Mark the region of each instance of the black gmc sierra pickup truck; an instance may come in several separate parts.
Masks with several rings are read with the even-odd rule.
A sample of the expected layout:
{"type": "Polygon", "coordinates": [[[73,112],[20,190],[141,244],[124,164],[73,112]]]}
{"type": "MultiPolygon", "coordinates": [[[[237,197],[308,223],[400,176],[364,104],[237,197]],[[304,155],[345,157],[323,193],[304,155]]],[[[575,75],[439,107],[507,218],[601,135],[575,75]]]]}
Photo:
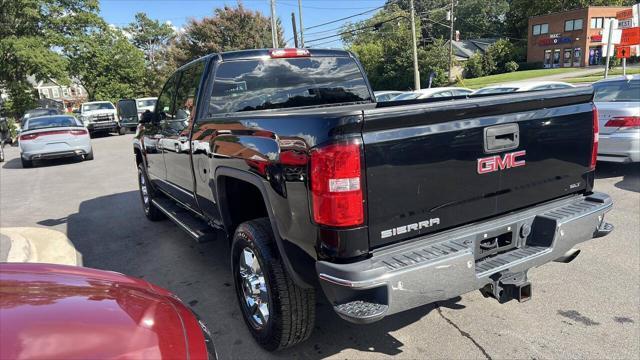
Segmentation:
{"type": "Polygon", "coordinates": [[[307,339],[314,327],[316,290],[325,295],[339,316],[354,323],[370,323],[397,312],[478,290],[503,302],[513,299],[524,301],[532,296],[526,271],[551,261],[569,262],[578,255],[575,244],[610,233],[614,227],[603,220],[613,203],[609,196],[593,191],[598,139],[598,119],[591,87],[485,96],[473,96],[376,103],[361,65],[350,52],[312,49],[275,49],[212,54],[183,66],[171,76],[160,93],[155,111],[143,114],[133,143],[145,216],[154,221],[168,217],[198,241],[209,240],[221,229],[229,238],[235,291],[246,322],[255,339],[267,350],[281,349],[307,339]]]}

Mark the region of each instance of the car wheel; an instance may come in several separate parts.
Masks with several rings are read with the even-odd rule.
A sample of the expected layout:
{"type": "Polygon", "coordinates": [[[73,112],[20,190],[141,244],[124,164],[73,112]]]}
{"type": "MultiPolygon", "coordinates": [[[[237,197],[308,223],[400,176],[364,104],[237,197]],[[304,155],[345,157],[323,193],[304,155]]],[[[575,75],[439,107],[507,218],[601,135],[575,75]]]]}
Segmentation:
{"type": "Polygon", "coordinates": [[[118,134],[121,135],[125,135],[127,130],[125,127],[120,127],[118,130],[118,134]]]}
{"type": "Polygon", "coordinates": [[[232,268],[235,286],[235,290],[244,319],[255,340],[265,349],[271,351],[285,348],[306,340],[313,330],[315,318],[315,290],[299,287],[293,282],[283,265],[276,246],[269,220],[265,217],[240,224],[235,232],[232,245],[232,268]]]}
{"type": "Polygon", "coordinates": [[[151,187],[143,167],[142,163],[138,165],[138,174],[140,193],[143,207],[145,215],[148,219],[152,221],[156,221],[163,220],[165,216],[152,202],[155,192],[153,188],[151,187]]]}
{"type": "Polygon", "coordinates": [[[22,167],[25,168],[29,168],[33,167],[33,161],[31,160],[26,160],[22,158],[21,157],[22,167]]]}
{"type": "Polygon", "coordinates": [[[94,154],[92,148],[91,148],[88,154],[84,155],[83,159],[86,161],[89,160],[93,160],[94,158],[94,154]]]}

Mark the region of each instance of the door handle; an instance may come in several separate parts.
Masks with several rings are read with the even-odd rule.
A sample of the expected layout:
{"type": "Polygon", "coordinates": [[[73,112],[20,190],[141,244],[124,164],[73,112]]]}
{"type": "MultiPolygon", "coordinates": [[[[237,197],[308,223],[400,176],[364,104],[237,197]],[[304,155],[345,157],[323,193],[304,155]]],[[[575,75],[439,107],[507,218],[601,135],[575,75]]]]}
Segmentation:
{"type": "Polygon", "coordinates": [[[487,153],[499,152],[509,150],[519,147],[519,128],[517,123],[513,123],[511,124],[507,124],[488,127],[484,129],[484,151],[487,153]]]}

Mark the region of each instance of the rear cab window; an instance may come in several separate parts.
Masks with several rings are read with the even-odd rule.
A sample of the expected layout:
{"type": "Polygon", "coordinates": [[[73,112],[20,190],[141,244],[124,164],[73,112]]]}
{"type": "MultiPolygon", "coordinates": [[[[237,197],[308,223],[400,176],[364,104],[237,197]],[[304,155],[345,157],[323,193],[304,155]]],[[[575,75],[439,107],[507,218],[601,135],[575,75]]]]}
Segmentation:
{"type": "Polygon", "coordinates": [[[318,57],[236,60],[222,62],[217,69],[208,108],[208,116],[219,114],[236,113],[249,111],[357,103],[373,103],[372,97],[363,74],[352,57],[318,57]]]}

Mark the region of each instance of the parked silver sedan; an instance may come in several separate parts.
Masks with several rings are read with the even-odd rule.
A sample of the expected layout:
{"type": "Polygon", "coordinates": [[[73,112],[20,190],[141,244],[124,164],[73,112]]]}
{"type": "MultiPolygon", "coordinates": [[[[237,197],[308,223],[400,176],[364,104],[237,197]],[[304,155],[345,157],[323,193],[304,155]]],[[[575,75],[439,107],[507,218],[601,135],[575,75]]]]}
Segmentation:
{"type": "Polygon", "coordinates": [[[593,84],[595,92],[594,102],[598,111],[599,125],[599,142],[597,159],[601,161],[626,163],[627,162],[640,162],[640,75],[618,77],[599,81],[593,84]]]}
{"type": "Polygon", "coordinates": [[[84,127],[82,123],[74,117],[65,115],[56,115],[31,118],[25,123],[19,136],[18,141],[21,157],[23,167],[28,168],[33,166],[33,161],[55,158],[81,156],[85,160],[93,160],[93,153],[88,130],[84,127]]]}

